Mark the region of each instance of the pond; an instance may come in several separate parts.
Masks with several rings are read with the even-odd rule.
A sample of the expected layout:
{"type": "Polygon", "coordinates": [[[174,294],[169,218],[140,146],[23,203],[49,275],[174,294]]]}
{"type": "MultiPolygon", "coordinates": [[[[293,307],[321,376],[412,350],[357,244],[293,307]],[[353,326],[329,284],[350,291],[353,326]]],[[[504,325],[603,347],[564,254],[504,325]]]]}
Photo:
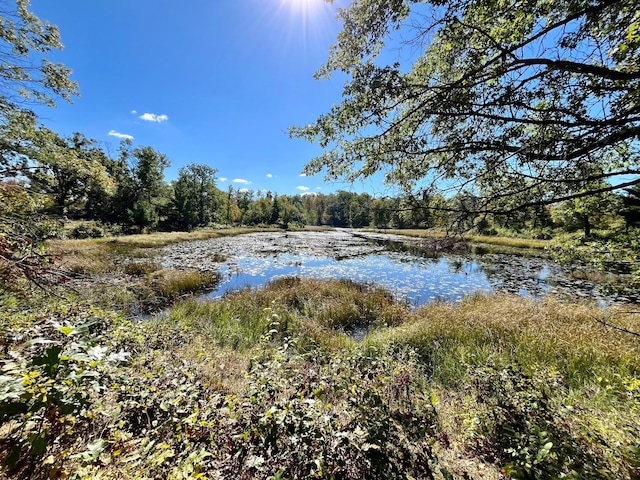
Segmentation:
{"type": "Polygon", "coordinates": [[[590,277],[583,267],[560,265],[540,256],[539,252],[505,251],[482,249],[453,253],[436,253],[423,248],[419,239],[401,236],[346,230],[317,232],[265,232],[171,245],[162,249],[159,258],[165,267],[218,270],[222,277],[220,284],[207,297],[215,298],[235,289],[261,286],[273,279],[288,276],[323,278],[346,278],[358,281],[375,283],[385,287],[413,305],[418,305],[437,299],[457,301],[466,295],[481,292],[504,291],[537,298],[551,294],[570,299],[592,299],[602,306],[616,302],[637,302],[638,298],[607,293],[608,275],[599,275],[598,281],[583,279],[590,277]]]}

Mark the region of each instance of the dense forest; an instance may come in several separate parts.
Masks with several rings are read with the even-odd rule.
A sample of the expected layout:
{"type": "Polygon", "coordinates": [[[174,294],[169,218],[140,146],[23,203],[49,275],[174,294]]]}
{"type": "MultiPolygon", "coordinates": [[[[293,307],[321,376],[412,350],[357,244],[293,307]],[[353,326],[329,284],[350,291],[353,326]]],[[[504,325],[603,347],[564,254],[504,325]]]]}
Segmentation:
{"type": "MultiPolygon", "coordinates": [[[[150,146],[134,147],[130,140],[123,141],[115,158],[110,157],[98,143],[78,133],[66,139],[40,125],[32,130],[32,139],[21,142],[19,161],[6,166],[2,173],[0,193],[5,207],[4,215],[25,213],[25,204],[30,206],[30,212],[47,217],[51,229],[47,235],[58,235],[54,224],[68,220],[82,220],[69,235],[76,238],[97,237],[109,234],[178,230],[187,231],[200,227],[219,226],[277,226],[285,228],[309,225],[354,228],[453,228],[485,234],[524,234],[539,238],[549,238],[558,231],[583,231],[588,238],[592,229],[626,229],[640,222],[640,190],[630,187],[624,194],[607,193],[564,201],[552,206],[529,207],[505,216],[473,212],[473,206],[478,200],[471,196],[455,195],[448,198],[442,195],[416,197],[412,195],[376,198],[368,194],[342,190],[331,194],[311,193],[290,196],[268,191],[228,188],[222,191],[218,185],[215,168],[208,165],[190,164],[180,169],[178,179],[167,183],[164,173],[170,159],[150,146]]],[[[23,132],[24,125],[11,124],[7,127],[23,132]]]]}

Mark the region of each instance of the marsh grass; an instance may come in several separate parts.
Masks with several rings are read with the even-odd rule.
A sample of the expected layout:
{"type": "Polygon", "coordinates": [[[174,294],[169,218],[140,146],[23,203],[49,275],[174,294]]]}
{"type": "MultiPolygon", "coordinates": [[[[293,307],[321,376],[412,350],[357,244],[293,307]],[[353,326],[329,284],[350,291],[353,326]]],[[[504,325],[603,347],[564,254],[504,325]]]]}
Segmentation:
{"type": "Polygon", "coordinates": [[[415,310],[397,301],[384,289],[347,280],[327,280],[283,278],[269,283],[266,287],[257,290],[247,289],[225,295],[222,301],[189,300],[173,307],[171,314],[172,319],[209,332],[222,344],[246,348],[256,344],[269,329],[271,311],[279,318],[280,330],[292,335],[331,336],[350,335],[356,327],[368,328],[367,344],[379,347],[410,347],[419,352],[433,379],[444,385],[455,384],[465,380],[469,371],[475,367],[488,365],[499,368],[509,365],[519,365],[527,375],[544,368],[557,371],[570,386],[578,387],[591,384],[599,377],[612,378],[613,374],[633,377],[640,374],[640,342],[633,336],[603,325],[598,320],[632,331],[640,332],[640,313],[627,313],[621,308],[600,310],[589,304],[566,304],[552,298],[540,301],[509,295],[477,295],[467,298],[460,303],[434,302],[415,310]]]}
{"type": "Polygon", "coordinates": [[[598,376],[620,374],[634,376],[640,372],[640,345],[636,337],[603,326],[596,319],[614,318],[617,326],[640,332],[640,314],[625,315],[622,310],[603,311],[586,304],[565,304],[553,299],[540,301],[505,295],[475,295],[458,304],[439,302],[421,308],[409,316],[405,324],[396,329],[379,332],[371,341],[410,345],[422,353],[426,362],[432,366],[432,374],[437,381],[447,384],[462,381],[470,366],[491,364],[496,366],[519,365],[529,375],[542,368],[551,368],[559,372],[570,385],[579,386],[593,382],[598,376]]]}
{"type": "MultiPolygon", "coordinates": [[[[52,339],[76,345],[77,337],[62,335],[59,325],[90,318],[99,320],[90,335],[92,348],[86,352],[128,353],[127,361],[114,367],[95,361],[101,390],[87,390],[82,414],[54,419],[44,407],[37,411],[45,431],[69,421],[68,433],[47,445],[46,453],[31,456],[40,466],[33,478],[48,478],[62,468],[79,478],[179,478],[183,471],[225,478],[340,478],[358,480],[369,478],[462,478],[485,479],[518,478],[639,478],[637,440],[640,436],[640,347],[636,338],[598,323],[594,317],[637,332],[640,328],[640,315],[548,300],[540,301],[504,295],[475,296],[458,303],[438,302],[413,310],[376,287],[348,281],[283,278],[257,290],[245,289],[212,301],[182,299],[166,313],[146,320],[130,321],[88,305],[52,303],[46,308],[21,309],[20,300],[5,298],[0,313],[3,349],[29,358],[29,339],[47,337],[42,325],[54,326],[52,339]],[[352,326],[365,324],[370,331],[362,343],[349,336],[352,326]],[[99,462],[86,453],[99,446],[99,462]]],[[[33,370],[45,372],[38,358],[5,374],[21,382],[33,370]]],[[[193,272],[160,271],[146,275],[150,282],[171,278],[171,283],[198,285],[177,277],[193,272]]],[[[11,437],[30,443],[38,424],[34,421],[11,437]]],[[[56,376],[51,382],[36,380],[51,395],[65,386],[56,376]]],[[[5,444],[0,441],[0,453],[7,455],[5,444]]]]}
{"type": "Polygon", "coordinates": [[[153,291],[165,299],[173,299],[184,294],[199,292],[212,287],[218,282],[220,277],[217,272],[209,271],[186,271],[167,269],[163,269],[151,273],[148,277],[148,281],[153,291]]]}
{"type": "Polygon", "coordinates": [[[156,262],[130,262],[124,265],[124,273],[128,275],[137,275],[135,276],[146,275],[155,272],[162,269],[162,265],[156,262]]]}
{"type": "MultiPolygon", "coordinates": [[[[179,297],[204,291],[214,286],[219,279],[216,274],[209,272],[191,272],[163,271],[162,265],[152,260],[157,253],[155,249],[174,243],[250,233],[266,230],[251,228],[231,228],[227,229],[206,229],[189,232],[164,232],[114,237],[57,240],[49,242],[47,248],[57,267],[68,274],[73,282],[50,291],[64,297],[74,298],[78,294],[86,301],[132,313],[150,313],[165,307],[179,297]]],[[[221,262],[225,260],[222,255],[214,254],[214,258],[221,262]]]]}
{"type": "Polygon", "coordinates": [[[194,299],[174,306],[170,314],[173,321],[184,322],[192,328],[208,332],[222,345],[245,349],[255,346],[270,329],[273,322],[278,323],[278,331],[284,334],[301,336],[301,340],[310,349],[312,344],[331,348],[352,342],[348,335],[355,328],[380,328],[401,323],[409,311],[407,306],[396,302],[389,292],[381,288],[344,280],[323,280],[291,278],[283,278],[271,282],[264,288],[256,290],[246,289],[226,294],[222,301],[201,301],[194,299]]]}
{"type": "Polygon", "coordinates": [[[514,237],[495,236],[477,235],[465,235],[465,239],[471,242],[515,248],[534,249],[544,249],[549,247],[553,243],[549,240],[548,240],[514,237]]]}
{"type": "MultiPolygon", "coordinates": [[[[466,235],[462,236],[454,236],[454,238],[470,242],[504,247],[526,249],[544,249],[550,247],[553,243],[549,240],[533,239],[527,238],[499,236],[477,235],[466,235]]],[[[435,239],[440,239],[446,237],[446,232],[438,230],[424,229],[387,229],[383,230],[371,230],[376,232],[422,238],[435,239]]]]}
{"type": "Polygon", "coordinates": [[[56,242],[49,247],[49,252],[53,257],[58,259],[57,264],[63,269],[75,273],[88,275],[108,272],[114,270],[114,266],[112,260],[113,255],[101,245],[93,240],[67,240],[63,242],[56,242]]]}
{"type": "MultiPolygon", "coordinates": [[[[375,287],[347,281],[282,278],[261,289],[236,292],[214,302],[187,301],[173,308],[170,319],[173,325],[188,325],[187,329],[214,340],[216,345],[239,352],[256,352],[268,345],[294,346],[286,351],[305,359],[306,367],[288,361],[278,372],[280,382],[300,371],[316,372],[329,362],[333,365],[358,361],[352,365],[352,391],[360,389],[359,375],[369,375],[382,397],[379,407],[360,405],[365,415],[373,415],[376,407],[403,414],[414,408],[411,399],[430,398],[437,414],[437,426],[430,427],[436,454],[445,471],[456,472],[462,478],[500,478],[499,468],[511,472],[514,478],[554,478],[575,471],[578,478],[633,478],[628,470],[638,459],[634,446],[640,432],[637,413],[640,409],[640,345],[635,336],[602,325],[596,319],[633,331],[640,331],[640,315],[619,309],[600,310],[584,303],[566,304],[553,299],[539,301],[507,295],[475,295],[458,303],[436,302],[413,311],[375,287]],[[361,344],[349,335],[351,326],[365,323],[371,329],[361,344]]],[[[302,382],[322,389],[325,382],[339,382],[334,373],[302,382]]],[[[347,410],[340,388],[324,400],[347,410]]],[[[282,399],[303,395],[300,388],[287,384],[282,399]]],[[[249,388],[256,388],[250,379],[249,388]]]]}
{"type": "Polygon", "coordinates": [[[226,262],[227,258],[226,256],[217,252],[216,252],[212,254],[211,259],[214,262],[218,263],[222,263],[226,262]]]}
{"type": "Polygon", "coordinates": [[[97,273],[113,270],[112,260],[117,257],[134,258],[147,258],[153,254],[149,250],[160,248],[172,244],[196,240],[202,240],[227,236],[234,236],[249,233],[264,231],[280,231],[276,229],[229,228],[227,229],[205,229],[188,232],[157,232],[149,234],[140,234],[124,236],[84,239],[68,239],[51,241],[48,245],[48,249],[51,254],[62,258],[63,262],[80,271],[88,273],[97,273]]]}
{"type": "Polygon", "coordinates": [[[259,295],[272,296],[287,309],[292,309],[297,313],[306,317],[312,318],[323,326],[337,330],[350,332],[357,327],[364,327],[368,328],[392,326],[400,323],[408,311],[408,307],[396,301],[388,291],[374,285],[364,284],[348,280],[326,280],[290,278],[284,278],[273,281],[259,295]]]}
{"type": "Polygon", "coordinates": [[[167,321],[172,325],[183,325],[187,328],[211,339],[217,345],[221,347],[228,347],[243,352],[257,345],[263,336],[269,329],[271,321],[265,310],[265,305],[247,301],[249,297],[247,292],[237,292],[234,294],[226,297],[221,302],[211,301],[206,302],[196,299],[190,299],[174,305],[169,314],[167,321]]]}
{"type": "Polygon", "coordinates": [[[160,248],[172,244],[196,240],[203,240],[225,236],[233,236],[250,233],[265,231],[280,231],[280,229],[274,228],[229,228],[225,229],[206,229],[196,230],[189,232],[156,232],[148,234],[140,234],[117,237],[98,239],[99,243],[110,243],[116,246],[131,248],[160,248]]]}

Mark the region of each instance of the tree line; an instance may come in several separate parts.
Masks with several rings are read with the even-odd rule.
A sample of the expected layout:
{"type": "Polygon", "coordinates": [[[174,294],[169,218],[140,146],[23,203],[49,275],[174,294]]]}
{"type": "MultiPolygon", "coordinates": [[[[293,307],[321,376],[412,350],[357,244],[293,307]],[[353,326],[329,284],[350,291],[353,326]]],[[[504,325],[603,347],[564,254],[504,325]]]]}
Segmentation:
{"type": "Polygon", "coordinates": [[[608,226],[616,219],[627,227],[640,222],[640,190],[631,187],[622,195],[608,192],[582,198],[570,199],[553,206],[532,206],[503,215],[474,212],[474,203],[482,201],[468,194],[421,196],[404,194],[393,197],[376,198],[367,193],[357,193],[343,190],[329,194],[279,195],[275,192],[234,188],[231,184],[224,190],[219,188],[215,168],[208,165],[192,163],[180,169],[177,180],[166,182],[164,170],[171,164],[166,155],[149,146],[134,147],[130,139],[122,141],[115,156],[109,156],[98,143],[78,132],[66,138],[45,127],[37,125],[33,116],[24,114],[13,117],[4,125],[3,138],[19,144],[19,151],[9,163],[6,159],[0,180],[0,192],[6,211],[25,212],[25,198],[29,198],[30,213],[54,219],[79,219],[97,222],[101,227],[80,226],[75,236],[100,236],[110,229],[119,232],[137,232],[153,230],[188,230],[215,225],[279,226],[284,228],[307,225],[340,227],[411,228],[449,228],[454,225],[463,230],[474,229],[481,233],[530,230],[542,235],[554,229],[581,230],[589,237],[592,228],[608,226]]]}

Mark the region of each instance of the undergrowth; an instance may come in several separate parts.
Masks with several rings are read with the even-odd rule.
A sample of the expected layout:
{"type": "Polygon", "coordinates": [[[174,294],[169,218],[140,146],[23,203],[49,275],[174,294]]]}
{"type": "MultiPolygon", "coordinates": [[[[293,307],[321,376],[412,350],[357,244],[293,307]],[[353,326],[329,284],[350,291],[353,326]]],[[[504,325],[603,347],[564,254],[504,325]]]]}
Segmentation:
{"type": "Polygon", "coordinates": [[[0,451],[5,475],[17,478],[116,478],[363,479],[638,478],[640,462],[640,346],[633,336],[597,322],[596,317],[630,330],[640,330],[640,316],[590,307],[501,296],[476,296],[457,304],[437,303],[413,311],[374,286],[345,281],[281,279],[260,290],[244,290],[213,301],[183,300],[165,314],[143,321],[131,321],[117,313],[78,302],[3,297],[0,312],[2,360],[0,364],[0,451]],[[361,342],[351,334],[358,329],[368,332],[361,342]]]}

